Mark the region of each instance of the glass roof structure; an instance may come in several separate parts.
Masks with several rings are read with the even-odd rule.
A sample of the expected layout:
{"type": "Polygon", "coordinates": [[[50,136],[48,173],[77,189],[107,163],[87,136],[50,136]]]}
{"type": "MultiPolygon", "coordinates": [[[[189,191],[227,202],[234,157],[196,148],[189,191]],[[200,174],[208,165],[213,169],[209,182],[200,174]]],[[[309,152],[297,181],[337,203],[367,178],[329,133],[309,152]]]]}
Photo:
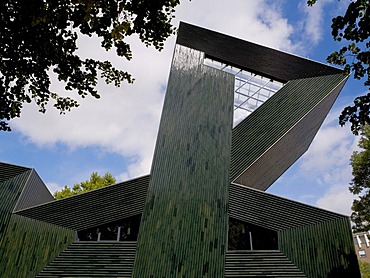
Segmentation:
{"type": "Polygon", "coordinates": [[[204,64],[206,65],[229,73],[235,75],[234,104],[234,109],[233,128],[254,111],[273,95],[283,87],[284,83],[273,80],[232,66],[208,58],[204,58],[204,64]]]}

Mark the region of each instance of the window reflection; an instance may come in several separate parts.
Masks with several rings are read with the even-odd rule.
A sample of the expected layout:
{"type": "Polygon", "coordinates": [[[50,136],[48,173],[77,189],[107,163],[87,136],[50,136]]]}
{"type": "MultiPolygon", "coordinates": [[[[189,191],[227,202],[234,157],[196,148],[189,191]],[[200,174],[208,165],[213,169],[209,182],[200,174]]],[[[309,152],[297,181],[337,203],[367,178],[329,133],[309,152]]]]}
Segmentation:
{"type": "Polygon", "coordinates": [[[141,217],[141,215],[138,215],[109,223],[92,228],[86,229],[87,230],[78,231],[78,240],[81,241],[136,241],[138,235],[141,217]]]}
{"type": "Polygon", "coordinates": [[[278,250],[278,239],[277,232],[264,228],[244,222],[231,218],[229,220],[228,247],[229,250],[278,250]]]}

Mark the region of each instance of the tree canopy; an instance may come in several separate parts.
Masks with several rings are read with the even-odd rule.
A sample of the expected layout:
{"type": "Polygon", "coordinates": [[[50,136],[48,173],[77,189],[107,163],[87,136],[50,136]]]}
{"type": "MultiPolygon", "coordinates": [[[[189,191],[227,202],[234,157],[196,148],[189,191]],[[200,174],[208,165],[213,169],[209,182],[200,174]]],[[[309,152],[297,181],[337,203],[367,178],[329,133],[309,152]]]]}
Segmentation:
{"type": "Polygon", "coordinates": [[[364,125],[361,130],[361,136],[358,145],[361,149],[360,151],[354,151],[351,157],[350,162],[352,168],[352,172],[353,178],[350,185],[349,190],[354,194],[359,196],[358,199],[354,200],[352,208],[353,212],[351,216],[351,219],[354,224],[354,230],[359,232],[362,231],[366,231],[370,230],[370,125],[364,125]]]}
{"type": "Polygon", "coordinates": [[[116,183],[116,179],[109,173],[108,172],[101,176],[96,172],[93,172],[90,177],[90,179],[76,184],[71,188],[66,185],[65,185],[63,189],[54,193],[54,197],[57,199],[61,199],[67,197],[73,196],[81,193],[100,188],[105,186],[114,184],[116,183]]]}
{"type": "Polygon", "coordinates": [[[34,101],[39,107],[39,112],[45,112],[46,104],[52,99],[54,107],[63,113],[79,105],[74,97],[50,90],[51,81],[48,72],[53,71],[61,82],[65,82],[65,91],[84,97],[90,95],[99,99],[99,94],[96,89],[97,81],[99,75],[107,82],[118,86],[124,81],[132,83],[133,79],[130,73],[117,69],[110,62],[91,59],[81,59],[76,53],[78,35],[85,35],[90,36],[95,35],[101,39],[101,46],[107,50],[115,48],[117,55],[130,60],[132,56],[130,45],[124,40],[135,33],[146,46],[152,45],[159,50],[163,48],[165,39],[174,33],[175,29],[171,24],[175,7],[179,4],[179,0],[52,0],[1,0],[0,5],[0,19],[2,27],[0,29],[0,130],[10,131],[9,120],[20,116],[23,104],[34,101]]]}
{"type": "Polygon", "coordinates": [[[362,278],[370,278],[370,264],[366,262],[363,262],[359,260],[359,263],[361,275],[362,278]]]}
{"type": "MultiPolygon", "coordinates": [[[[355,79],[364,79],[364,85],[370,88],[370,43],[369,39],[370,33],[370,2],[367,0],[359,0],[350,2],[344,15],[340,15],[333,18],[331,27],[333,40],[339,42],[344,46],[330,54],[327,58],[327,62],[344,67],[344,74],[352,72],[355,79]]],[[[370,93],[365,94],[354,99],[353,106],[346,106],[339,117],[339,123],[342,127],[346,122],[351,122],[351,130],[356,135],[360,132],[361,126],[366,123],[370,123],[370,93]]],[[[317,0],[306,1],[310,7],[317,2],[317,0]]]]}

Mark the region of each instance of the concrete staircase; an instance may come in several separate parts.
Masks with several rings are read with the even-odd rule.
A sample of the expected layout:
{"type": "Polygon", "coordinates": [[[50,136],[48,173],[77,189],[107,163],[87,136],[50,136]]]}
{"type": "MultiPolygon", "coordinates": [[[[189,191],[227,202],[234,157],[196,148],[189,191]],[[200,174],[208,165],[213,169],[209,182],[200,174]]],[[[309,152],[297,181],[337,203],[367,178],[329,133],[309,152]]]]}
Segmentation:
{"type": "Polygon", "coordinates": [[[306,277],[303,272],[294,265],[282,252],[274,250],[272,251],[266,251],[257,250],[253,251],[228,251],[226,255],[225,277],[296,277],[294,278],[302,277],[306,277]]]}
{"type": "MultiPolygon", "coordinates": [[[[77,242],[73,243],[42,271],[36,277],[117,277],[122,278],[131,277],[136,248],[136,242],[92,242],[77,242]]],[[[228,251],[226,255],[225,277],[292,277],[297,278],[306,277],[303,272],[299,269],[280,251],[259,251],[228,251]]]]}
{"type": "Polygon", "coordinates": [[[35,277],[121,277],[131,277],[136,248],[136,242],[104,242],[77,242],[73,243],[47,266],[35,277]]]}

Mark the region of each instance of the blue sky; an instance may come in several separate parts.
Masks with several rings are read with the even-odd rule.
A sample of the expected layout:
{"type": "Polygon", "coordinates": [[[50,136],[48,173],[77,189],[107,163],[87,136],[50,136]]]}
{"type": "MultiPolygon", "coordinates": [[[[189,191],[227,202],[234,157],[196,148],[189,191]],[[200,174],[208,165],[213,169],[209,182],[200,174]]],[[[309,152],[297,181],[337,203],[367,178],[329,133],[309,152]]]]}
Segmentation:
{"type": "MultiPolygon", "coordinates": [[[[79,39],[79,54],[83,57],[91,57],[111,60],[116,67],[132,72],[136,80],[133,85],[124,84],[119,89],[99,82],[98,87],[101,97],[100,101],[89,97],[80,101],[80,107],[65,115],[60,115],[51,108],[44,114],[40,114],[35,104],[25,105],[21,118],[9,122],[14,130],[10,133],[0,132],[0,161],[31,167],[36,170],[52,192],[65,185],[70,185],[88,179],[91,173],[96,171],[102,174],[109,171],[120,181],[149,173],[170,65],[175,38],[168,39],[164,50],[160,52],[142,45],[135,36],[130,39],[134,58],[129,62],[115,56],[114,51],[106,52],[100,49],[98,38],[84,38],[79,39]]],[[[191,2],[183,1],[177,9],[173,24],[177,26],[180,20],[311,59],[324,63],[327,55],[340,46],[332,40],[330,33],[330,23],[333,16],[342,13],[348,1],[326,0],[319,0],[317,5],[312,8],[306,7],[306,1],[277,0],[273,1],[255,0],[233,0],[228,2],[217,0],[192,0],[191,2]]],[[[349,215],[353,197],[348,191],[351,174],[349,163],[349,157],[356,148],[356,138],[349,132],[349,126],[342,128],[338,126],[338,116],[342,108],[350,104],[355,96],[364,93],[366,89],[361,82],[350,78],[307,153],[276,182],[268,191],[275,194],[349,215]]],[[[52,76],[52,89],[63,93],[63,86],[52,76]]]]}

